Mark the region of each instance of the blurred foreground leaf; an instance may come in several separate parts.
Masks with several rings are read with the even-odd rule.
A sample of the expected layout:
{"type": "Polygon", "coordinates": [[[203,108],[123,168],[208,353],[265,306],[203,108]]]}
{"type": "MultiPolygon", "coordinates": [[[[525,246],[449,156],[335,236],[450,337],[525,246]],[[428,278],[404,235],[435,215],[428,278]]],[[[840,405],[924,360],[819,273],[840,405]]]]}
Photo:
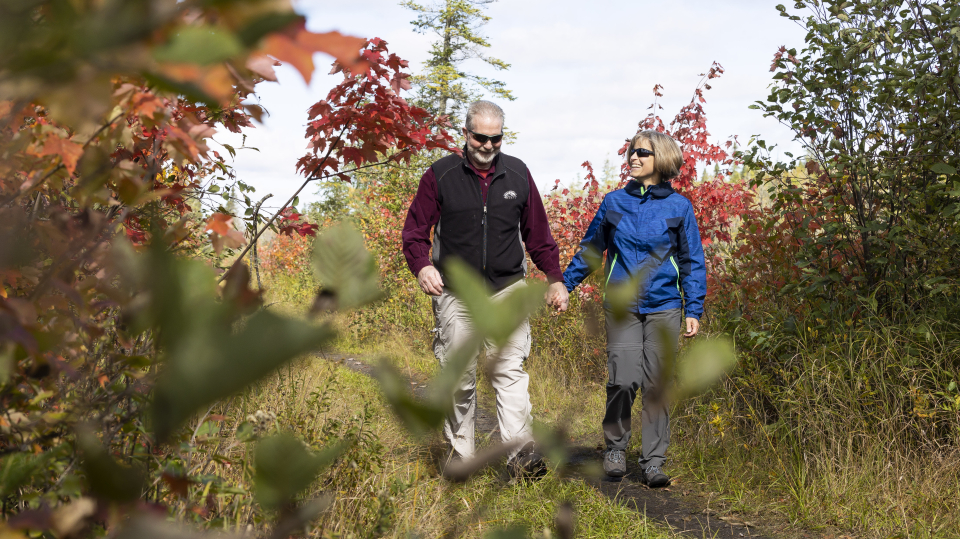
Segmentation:
{"type": "Polygon", "coordinates": [[[529,531],[525,525],[519,524],[514,524],[502,529],[497,529],[484,534],[483,539],[527,539],[529,531]]]}
{"type": "Polygon", "coordinates": [[[566,433],[562,427],[558,428],[553,428],[534,420],[532,427],[534,437],[536,441],[539,452],[545,456],[551,465],[551,469],[556,470],[566,465],[568,455],[566,439],[567,439],[566,433]]]}
{"type": "Polygon", "coordinates": [[[125,258],[126,277],[140,282],[150,293],[146,308],[134,313],[144,325],[158,329],[163,365],[155,386],[153,408],[153,428],[159,440],[164,441],[187,419],[200,408],[235,393],[299,355],[314,349],[333,336],[333,330],[327,325],[318,327],[299,320],[283,318],[268,311],[260,311],[240,323],[235,320],[244,307],[229,299],[218,302],[213,271],[202,262],[176,259],[163,248],[154,246],[147,254],[125,258]]]}
{"type": "Polygon", "coordinates": [[[34,475],[43,472],[48,456],[47,454],[16,453],[5,456],[0,461],[0,499],[17,494],[20,488],[30,483],[34,475]]]}
{"type": "Polygon", "coordinates": [[[394,412],[408,431],[417,436],[421,436],[441,427],[445,414],[445,406],[441,403],[434,400],[423,402],[418,401],[413,395],[403,375],[384,359],[380,364],[376,374],[385,398],[394,412]]]}
{"type": "Polygon", "coordinates": [[[678,375],[677,397],[682,399],[694,396],[707,390],[736,365],[737,361],[735,350],[730,340],[725,338],[696,340],[680,360],[678,366],[679,370],[678,375]]]}
{"type": "Polygon", "coordinates": [[[129,502],[139,498],[144,484],[144,476],[141,471],[130,467],[121,465],[113,459],[103,447],[95,434],[91,430],[81,429],[77,437],[77,442],[81,455],[81,465],[92,492],[98,499],[114,502],[129,502]]]}
{"type": "Polygon", "coordinates": [[[374,257],[365,249],[362,235],[350,224],[345,223],[330,228],[318,237],[313,247],[313,267],[322,287],[318,300],[323,299],[330,305],[322,305],[319,300],[314,310],[351,309],[378,299],[383,295],[378,286],[378,270],[374,257]]]}
{"type": "Polygon", "coordinates": [[[184,525],[171,522],[164,518],[143,513],[137,513],[123,524],[119,532],[115,537],[119,539],[226,539],[235,538],[240,536],[218,532],[202,532],[184,525]]]}
{"type": "Polygon", "coordinates": [[[523,321],[543,303],[543,297],[547,287],[538,281],[528,281],[525,285],[516,288],[507,296],[495,300],[491,298],[491,292],[483,279],[471,268],[461,261],[454,259],[447,262],[444,269],[444,275],[449,281],[450,288],[455,291],[455,295],[465,306],[476,331],[482,339],[488,339],[498,347],[502,347],[523,321]]]}
{"type": "Polygon", "coordinates": [[[299,493],[307,488],[325,468],[329,466],[350,444],[343,442],[331,445],[318,453],[311,452],[304,443],[291,434],[285,433],[264,439],[257,446],[255,454],[255,465],[256,473],[255,492],[258,500],[265,508],[276,509],[292,501],[299,493]]]}
{"type": "Polygon", "coordinates": [[[641,268],[638,274],[631,275],[629,279],[610,284],[605,290],[605,300],[610,309],[611,314],[615,320],[620,321],[626,318],[630,313],[630,307],[637,302],[642,295],[641,284],[647,273],[641,268]]]}

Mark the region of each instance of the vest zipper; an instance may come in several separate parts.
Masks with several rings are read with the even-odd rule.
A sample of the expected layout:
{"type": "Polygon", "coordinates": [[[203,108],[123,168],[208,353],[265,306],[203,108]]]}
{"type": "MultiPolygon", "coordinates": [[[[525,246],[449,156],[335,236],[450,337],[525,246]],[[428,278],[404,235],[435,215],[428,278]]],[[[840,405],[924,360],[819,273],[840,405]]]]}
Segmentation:
{"type": "Polygon", "coordinates": [[[482,220],[483,228],[483,235],[482,258],[482,264],[484,272],[486,272],[487,266],[487,228],[488,230],[487,221],[487,206],[484,202],[483,211],[483,216],[482,220]]]}

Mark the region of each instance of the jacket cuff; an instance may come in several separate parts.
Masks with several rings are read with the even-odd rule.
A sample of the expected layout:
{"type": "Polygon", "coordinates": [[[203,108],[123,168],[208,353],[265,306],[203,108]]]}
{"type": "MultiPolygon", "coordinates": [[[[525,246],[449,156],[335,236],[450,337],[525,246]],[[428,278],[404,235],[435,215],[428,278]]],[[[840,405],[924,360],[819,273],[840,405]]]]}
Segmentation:
{"type": "Polygon", "coordinates": [[[559,269],[546,274],[547,278],[548,284],[553,284],[557,282],[564,282],[563,273],[559,269]]]}
{"type": "Polygon", "coordinates": [[[423,258],[415,261],[410,264],[410,268],[414,276],[414,277],[418,277],[420,272],[424,267],[432,265],[429,258],[423,258]]]}

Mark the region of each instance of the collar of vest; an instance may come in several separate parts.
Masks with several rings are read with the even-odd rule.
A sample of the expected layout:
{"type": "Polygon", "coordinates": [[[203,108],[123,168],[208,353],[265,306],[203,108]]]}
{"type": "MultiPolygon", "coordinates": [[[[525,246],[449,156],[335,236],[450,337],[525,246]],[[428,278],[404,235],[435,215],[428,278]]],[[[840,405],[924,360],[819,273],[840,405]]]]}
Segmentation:
{"type": "Polygon", "coordinates": [[[637,197],[642,197],[648,195],[658,199],[665,198],[676,192],[669,181],[663,181],[650,187],[645,189],[638,181],[631,180],[625,188],[625,191],[630,194],[637,197]]]}

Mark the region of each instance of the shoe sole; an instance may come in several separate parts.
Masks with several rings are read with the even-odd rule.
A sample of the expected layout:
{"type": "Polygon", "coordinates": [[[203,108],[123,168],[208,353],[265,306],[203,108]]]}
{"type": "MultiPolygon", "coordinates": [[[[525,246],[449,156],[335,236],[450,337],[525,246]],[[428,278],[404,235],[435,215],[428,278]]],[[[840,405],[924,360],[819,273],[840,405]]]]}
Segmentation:
{"type": "Polygon", "coordinates": [[[660,482],[655,482],[649,483],[643,479],[641,483],[651,489],[662,488],[669,486],[672,480],[668,479],[666,481],[660,482]]]}
{"type": "Polygon", "coordinates": [[[610,471],[604,470],[607,476],[617,478],[622,478],[625,474],[626,476],[626,470],[614,470],[610,471]]]}

